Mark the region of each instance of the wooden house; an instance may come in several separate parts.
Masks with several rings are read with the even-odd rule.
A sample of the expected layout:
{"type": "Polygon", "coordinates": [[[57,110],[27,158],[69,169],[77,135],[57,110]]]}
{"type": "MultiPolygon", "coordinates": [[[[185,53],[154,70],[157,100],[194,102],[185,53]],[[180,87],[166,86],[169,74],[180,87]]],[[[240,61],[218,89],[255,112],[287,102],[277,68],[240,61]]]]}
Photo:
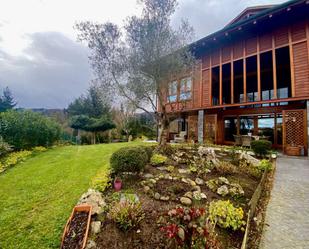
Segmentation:
{"type": "Polygon", "coordinates": [[[229,23],[222,29],[189,45],[200,63],[197,69],[187,75],[176,78],[167,83],[168,87],[166,94],[166,109],[174,119],[170,124],[169,131],[169,139],[174,140],[180,133],[186,134],[185,139],[202,142],[209,141],[218,144],[235,144],[235,137],[244,135],[264,137],[271,141],[274,148],[282,149],[286,153],[292,153],[307,155],[308,151],[308,143],[309,123],[307,119],[309,112],[309,0],[294,0],[278,5],[260,6],[248,8],[229,23]]]}

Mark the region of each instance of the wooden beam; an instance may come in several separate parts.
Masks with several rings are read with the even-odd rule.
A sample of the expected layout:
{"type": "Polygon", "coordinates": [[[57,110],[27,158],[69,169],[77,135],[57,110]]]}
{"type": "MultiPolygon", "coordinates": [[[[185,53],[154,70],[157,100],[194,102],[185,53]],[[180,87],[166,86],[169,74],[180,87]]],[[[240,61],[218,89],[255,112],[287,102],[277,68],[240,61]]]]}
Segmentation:
{"type": "Polygon", "coordinates": [[[230,52],[231,54],[231,104],[235,103],[234,102],[234,69],[233,54],[233,49],[232,47],[230,52]]]}
{"type": "Polygon", "coordinates": [[[308,66],[309,64],[309,20],[308,18],[306,25],[306,34],[307,44],[308,58],[308,66]]]}
{"type": "Polygon", "coordinates": [[[277,99],[277,78],[276,63],[276,59],[275,42],[274,35],[272,35],[272,58],[273,74],[273,80],[274,94],[274,98],[277,99]]]}
{"type": "Polygon", "coordinates": [[[291,31],[291,27],[289,27],[288,30],[289,46],[290,62],[291,78],[292,97],[295,97],[295,79],[294,64],[293,47],[292,42],[291,31]]]}
{"type": "Polygon", "coordinates": [[[260,50],[259,37],[257,37],[257,64],[257,73],[258,89],[258,99],[256,100],[260,101],[261,99],[261,77],[260,60],[260,50]]]}
{"type": "Polygon", "coordinates": [[[204,106],[203,105],[203,86],[204,88],[203,83],[203,75],[202,66],[203,68],[202,64],[202,60],[200,63],[199,74],[200,72],[200,107],[204,106]]]}
{"type": "Polygon", "coordinates": [[[245,50],[245,46],[243,46],[243,92],[244,98],[243,102],[247,102],[247,94],[246,92],[247,90],[246,79],[247,81],[246,76],[246,65],[245,50]]]}
{"type": "Polygon", "coordinates": [[[209,68],[209,84],[210,82],[209,86],[209,90],[210,100],[209,99],[210,103],[210,106],[213,106],[212,99],[212,62],[211,55],[210,53],[209,63],[210,67],[209,68]]]}
{"type": "Polygon", "coordinates": [[[219,64],[220,62],[219,67],[219,105],[222,105],[222,49],[220,49],[220,53],[219,64]]]}

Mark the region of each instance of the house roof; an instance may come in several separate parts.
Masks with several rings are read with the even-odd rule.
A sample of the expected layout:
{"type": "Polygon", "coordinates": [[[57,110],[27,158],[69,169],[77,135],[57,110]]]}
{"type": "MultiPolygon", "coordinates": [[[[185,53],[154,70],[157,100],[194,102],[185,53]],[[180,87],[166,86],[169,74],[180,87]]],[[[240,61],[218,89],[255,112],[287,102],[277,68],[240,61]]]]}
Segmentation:
{"type": "Polygon", "coordinates": [[[259,6],[261,7],[254,7],[258,9],[253,13],[255,14],[250,15],[246,18],[241,18],[248,12],[249,14],[253,7],[245,10],[241,13],[222,29],[207,36],[197,41],[190,44],[189,47],[194,50],[199,48],[204,47],[215,41],[219,38],[223,38],[234,32],[241,31],[244,27],[256,25],[260,20],[267,19],[271,18],[271,17],[281,13],[288,12],[294,8],[301,5],[305,5],[309,6],[309,0],[290,0],[290,1],[277,5],[265,7],[259,6]]]}

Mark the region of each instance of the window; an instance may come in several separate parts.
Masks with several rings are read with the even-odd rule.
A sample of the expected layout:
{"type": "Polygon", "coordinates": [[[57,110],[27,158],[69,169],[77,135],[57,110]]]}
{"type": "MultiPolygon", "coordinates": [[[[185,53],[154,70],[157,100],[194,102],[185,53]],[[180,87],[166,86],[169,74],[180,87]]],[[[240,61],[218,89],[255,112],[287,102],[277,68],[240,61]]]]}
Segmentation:
{"type": "Polygon", "coordinates": [[[277,89],[277,97],[280,98],[286,98],[291,97],[292,93],[291,92],[291,81],[290,60],[289,49],[288,47],[284,47],[282,48],[276,49],[276,65],[277,89]]]}
{"type": "Polygon", "coordinates": [[[180,100],[186,100],[191,99],[191,94],[192,82],[192,78],[190,77],[185,77],[187,78],[183,78],[180,82],[180,100]]]}
{"type": "Polygon", "coordinates": [[[170,82],[168,88],[168,102],[176,102],[177,100],[177,89],[178,85],[177,81],[172,81],[174,82],[170,82]]]}
{"type": "Polygon", "coordinates": [[[274,93],[273,74],[273,62],[272,53],[271,51],[269,52],[261,53],[260,56],[260,61],[261,81],[261,86],[262,100],[269,100],[274,99],[274,93]]]}
{"type": "Polygon", "coordinates": [[[257,80],[257,58],[256,56],[252,56],[247,58],[246,59],[246,78],[247,98],[247,102],[251,102],[258,101],[258,97],[257,80]]]}
{"type": "Polygon", "coordinates": [[[234,135],[237,135],[237,117],[229,117],[224,119],[224,137],[225,141],[234,141],[234,135]]]}
{"type": "Polygon", "coordinates": [[[239,60],[232,63],[234,63],[234,103],[239,103],[244,102],[244,91],[243,72],[243,60],[239,60]]]}
{"type": "Polygon", "coordinates": [[[231,64],[229,63],[227,64],[222,65],[222,100],[223,104],[230,104],[231,102],[231,64]]]}
{"type": "Polygon", "coordinates": [[[212,68],[212,105],[219,105],[219,101],[220,81],[219,76],[220,78],[220,69],[219,67],[216,67],[212,68]]]}

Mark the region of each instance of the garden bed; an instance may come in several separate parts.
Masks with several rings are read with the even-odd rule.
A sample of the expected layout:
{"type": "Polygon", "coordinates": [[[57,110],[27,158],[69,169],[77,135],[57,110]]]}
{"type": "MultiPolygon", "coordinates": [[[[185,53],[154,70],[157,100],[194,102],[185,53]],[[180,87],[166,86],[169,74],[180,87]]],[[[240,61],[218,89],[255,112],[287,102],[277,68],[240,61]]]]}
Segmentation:
{"type": "Polygon", "coordinates": [[[213,248],[240,248],[243,240],[247,215],[250,208],[249,203],[261,179],[259,171],[244,169],[244,163],[248,166],[251,162],[242,158],[239,152],[224,150],[209,150],[203,153],[194,147],[180,147],[167,157],[163,163],[153,163],[146,166],[143,173],[138,175],[130,174],[122,176],[122,181],[123,188],[120,192],[116,192],[111,189],[105,192],[105,200],[108,204],[105,212],[94,218],[102,221],[101,230],[95,237],[97,248],[133,249],[144,248],[176,248],[176,240],[171,240],[163,230],[168,225],[168,212],[179,206],[189,210],[202,209],[208,215],[209,206],[213,203],[220,201],[229,201],[238,211],[242,209],[242,219],[243,225],[238,225],[237,229],[216,225],[214,230],[215,240],[219,241],[220,247],[209,247],[213,248]],[[137,226],[127,230],[120,229],[115,220],[109,214],[109,210],[114,208],[115,203],[134,198],[139,203],[144,214],[137,226]],[[220,166],[215,167],[216,163],[220,166]]]}

